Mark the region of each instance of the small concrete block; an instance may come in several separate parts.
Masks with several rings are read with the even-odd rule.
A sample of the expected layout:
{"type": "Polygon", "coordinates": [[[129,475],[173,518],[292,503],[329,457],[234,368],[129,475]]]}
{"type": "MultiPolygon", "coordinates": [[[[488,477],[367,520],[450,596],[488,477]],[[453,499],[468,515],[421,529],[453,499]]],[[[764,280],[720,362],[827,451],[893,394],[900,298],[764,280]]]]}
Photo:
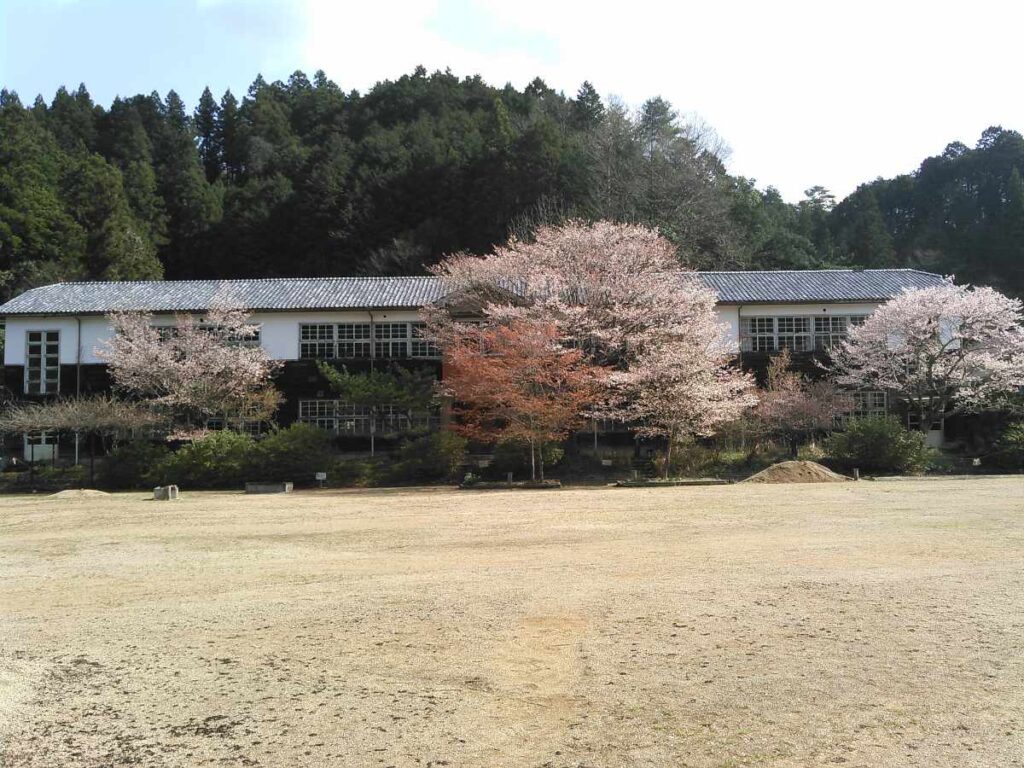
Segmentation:
{"type": "Polygon", "coordinates": [[[268,494],[291,493],[293,489],[293,482],[267,483],[258,483],[246,483],[245,488],[245,493],[250,494],[268,494]]]}
{"type": "Polygon", "coordinates": [[[169,501],[178,499],[179,488],[175,485],[170,485],[166,486],[154,487],[154,500],[169,501]]]}

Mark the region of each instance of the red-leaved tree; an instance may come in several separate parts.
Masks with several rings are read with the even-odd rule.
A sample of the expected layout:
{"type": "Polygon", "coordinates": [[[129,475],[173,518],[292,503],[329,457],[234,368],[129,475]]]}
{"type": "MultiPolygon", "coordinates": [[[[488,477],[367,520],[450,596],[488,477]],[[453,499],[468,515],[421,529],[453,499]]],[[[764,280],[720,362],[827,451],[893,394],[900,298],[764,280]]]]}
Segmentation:
{"type": "Polygon", "coordinates": [[[507,326],[467,327],[447,344],[445,352],[444,392],[453,399],[454,430],[469,438],[491,443],[507,440],[521,440],[530,447],[532,479],[544,479],[543,448],[548,443],[563,439],[582,424],[583,414],[597,402],[604,388],[605,370],[589,362],[580,350],[567,349],[560,344],[556,328],[552,325],[517,320],[507,326]]]}

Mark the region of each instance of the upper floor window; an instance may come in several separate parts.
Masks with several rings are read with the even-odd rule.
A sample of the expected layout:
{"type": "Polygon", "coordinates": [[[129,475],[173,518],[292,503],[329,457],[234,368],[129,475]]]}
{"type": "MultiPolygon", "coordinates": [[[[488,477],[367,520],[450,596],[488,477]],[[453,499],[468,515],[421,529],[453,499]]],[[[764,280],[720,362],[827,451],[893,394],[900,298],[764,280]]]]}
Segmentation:
{"type": "Polygon", "coordinates": [[[865,316],[820,316],[741,317],[740,330],[740,340],[741,350],[747,352],[770,352],[786,349],[796,352],[804,352],[814,350],[827,350],[846,337],[849,327],[863,323],[865,316]]]}
{"type": "Polygon", "coordinates": [[[438,346],[434,342],[424,339],[423,335],[425,331],[425,323],[419,322],[411,324],[410,356],[415,357],[432,358],[441,356],[438,346]]]}
{"type": "Polygon", "coordinates": [[[862,324],[866,316],[827,316],[827,317],[814,317],[814,349],[819,350],[828,350],[846,338],[849,327],[862,324]]]}
{"type": "Polygon", "coordinates": [[[409,323],[381,323],[374,326],[374,352],[376,357],[391,358],[403,358],[408,356],[409,323]]]}
{"type": "Polygon", "coordinates": [[[372,325],[368,323],[330,323],[300,324],[300,357],[306,359],[353,359],[374,357],[379,358],[430,358],[439,357],[438,346],[421,337],[426,324],[419,322],[388,322],[372,325]]]}
{"type": "Polygon", "coordinates": [[[27,394],[53,394],[59,391],[60,368],[59,363],[59,331],[28,331],[26,337],[25,390],[27,394]]]}

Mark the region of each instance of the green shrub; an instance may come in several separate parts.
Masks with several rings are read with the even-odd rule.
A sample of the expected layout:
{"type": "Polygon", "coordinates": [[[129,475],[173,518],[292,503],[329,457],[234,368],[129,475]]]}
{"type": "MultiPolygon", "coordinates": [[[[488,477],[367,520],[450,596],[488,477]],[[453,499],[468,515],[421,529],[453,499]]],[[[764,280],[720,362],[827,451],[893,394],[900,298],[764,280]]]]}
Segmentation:
{"type": "MultiPolygon", "coordinates": [[[[671,477],[700,477],[712,474],[720,459],[719,452],[694,440],[679,443],[673,447],[668,474],[671,477]]],[[[658,476],[663,476],[665,472],[665,453],[654,456],[652,463],[658,476]]]]}
{"type": "Polygon", "coordinates": [[[388,468],[387,477],[392,483],[418,483],[435,482],[454,479],[464,460],[467,443],[465,439],[448,431],[441,431],[404,442],[395,454],[392,465],[388,468]]]}
{"type": "Polygon", "coordinates": [[[881,417],[852,420],[844,430],[832,433],[825,442],[825,448],[829,456],[844,467],[857,467],[865,471],[892,472],[911,474],[919,474],[925,471],[931,462],[934,452],[926,446],[923,433],[906,430],[898,420],[890,417],[881,417]]]}
{"type": "MultiPolygon", "coordinates": [[[[529,477],[531,468],[529,444],[521,441],[505,441],[497,444],[494,449],[492,462],[488,468],[490,474],[504,479],[508,472],[512,472],[515,476],[520,478],[529,477]]],[[[543,447],[543,462],[545,471],[557,466],[564,456],[565,452],[561,445],[550,443],[543,447]]]]}
{"type": "Polygon", "coordinates": [[[105,459],[101,476],[103,486],[116,489],[133,489],[148,488],[154,485],[153,478],[160,473],[161,466],[167,459],[169,452],[167,446],[146,440],[134,440],[119,444],[105,459]]]}
{"type": "Polygon", "coordinates": [[[201,439],[182,447],[163,461],[156,472],[151,476],[156,484],[176,484],[186,489],[240,488],[247,480],[257,479],[258,468],[254,466],[255,442],[250,436],[227,430],[210,433],[201,439]]]}
{"type": "Polygon", "coordinates": [[[291,481],[298,485],[311,485],[315,483],[315,474],[322,471],[328,473],[334,463],[329,436],[326,432],[308,424],[294,424],[286,428],[273,431],[256,444],[251,463],[254,475],[264,481],[283,482],[291,481]]]}
{"type": "Polygon", "coordinates": [[[983,460],[983,464],[1004,470],[1013,471],[1019,471],[1024,470],[1024,421],[1009,424],[994,445],[992,450],[983,460]]]}

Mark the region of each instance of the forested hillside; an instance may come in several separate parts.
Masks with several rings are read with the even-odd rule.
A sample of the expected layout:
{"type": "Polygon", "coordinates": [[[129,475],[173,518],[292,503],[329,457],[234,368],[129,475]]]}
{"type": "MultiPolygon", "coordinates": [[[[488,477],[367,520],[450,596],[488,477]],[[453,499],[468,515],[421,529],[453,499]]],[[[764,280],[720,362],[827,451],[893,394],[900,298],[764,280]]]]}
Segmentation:
{"type": "Polygon", "coordinates": [[[656,224],[678,246],[681,260],[695,267],[768,269],[825,266],[923,266],[1024,294],[1024,140],[1017,132],[989,128],[973,150],[958,142],[923,163],[917,174],[868,183],[837,205],[826,189],[815,188],[796,206],[725,171],[722,147],[711,129],[681,120],[670,104],[654,97],[635,111],[603,101],[588,82],[571,99],[536,80],[522,90],[420,69],[394,82],[383,82],[365,94],[344,92],[319,71],[311,81],[299,71],[283,83],[256,79],[245,96],[204,94],[192,115],[175,92],[115,100],[108,108],[94,103],[84,86],[26,106],[12,91],[0,92],[0,269],[4,296],[56,280],[416,273],[449,251],[482,252],[512,234],[527,238],[535,224],[576,216],[656,224]]]}

